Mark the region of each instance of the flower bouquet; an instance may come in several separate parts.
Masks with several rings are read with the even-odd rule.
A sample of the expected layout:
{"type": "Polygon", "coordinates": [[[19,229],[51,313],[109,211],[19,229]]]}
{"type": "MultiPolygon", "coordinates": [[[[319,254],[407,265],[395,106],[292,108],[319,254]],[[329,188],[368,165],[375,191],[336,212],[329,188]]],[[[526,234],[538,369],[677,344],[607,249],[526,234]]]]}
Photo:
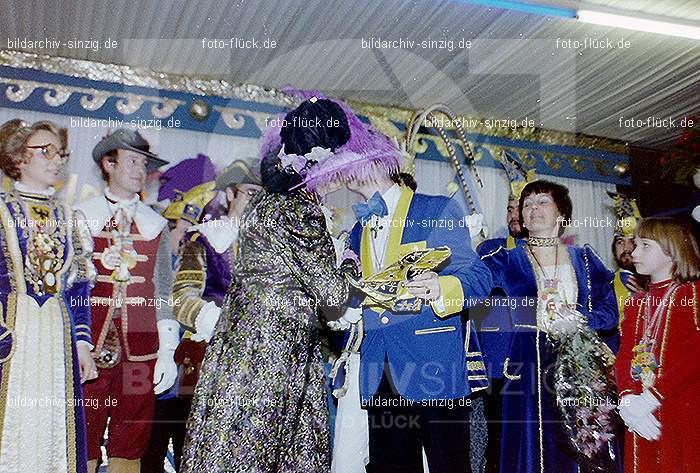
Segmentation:
{"type": "Polygon", "coordinates": [[[564,305],[559,310],[559,317],[550,325],[549,348],[557,354],[554,368],[548,371],[548,385],[554,386],[555,412],[559,415],[560,429],[558,441],[578,464],[581,472],[590,473],[614,473],[618,471],[614,441],[618,419],[615,410],[617,406],[616,388],[613,373],[614,355],[596,333],[590,328],[584,315],[564,305]]]}

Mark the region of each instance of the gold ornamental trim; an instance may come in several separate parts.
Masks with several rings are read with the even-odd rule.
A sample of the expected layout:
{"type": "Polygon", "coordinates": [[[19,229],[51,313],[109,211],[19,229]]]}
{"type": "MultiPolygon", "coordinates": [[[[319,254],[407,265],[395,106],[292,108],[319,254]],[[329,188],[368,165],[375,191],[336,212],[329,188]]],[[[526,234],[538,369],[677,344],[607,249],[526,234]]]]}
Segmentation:
{"type": "MultiPolygon", "coordinates": [[[[467,132],[516,140],[530,141],[550,145],[570,146],[574,147],[599,150],[622,154],[628,154],[628,144],[623,141],[579,133],[552,130],[535,127],[519,127],[487,126],[487,122],[499,122],[494,118],[484,119],[462,115],[458,115],[457,118],[467,132]]],[[[405,124],[410,120],[414,110],[397,107],[391,107],[349,100],[348,104],[357,112],[367,116],[374,125],[379,126],[376,122],[397,122],[405,124]]],[[[445,129],[454,130],[455,126],[446,119],[441,122],[445,129]]],[[[418,138],[434,137],[434,135],[418,134],[418,138]]]]}
{"type": "Polygon", "coordinates": [[[85,79],[116,83],[124,85],[163,89],[200,95],[214,95],[226,98],[233,98],[282,106],[293,106],[298,100],[280,91],[249,84],[237,85],[224,80],[210,79],[152,71],[125,65],[100,63],[100,62],[31,53],[0,48],[0,65],[18,68],[33,69],[85,79]]]}

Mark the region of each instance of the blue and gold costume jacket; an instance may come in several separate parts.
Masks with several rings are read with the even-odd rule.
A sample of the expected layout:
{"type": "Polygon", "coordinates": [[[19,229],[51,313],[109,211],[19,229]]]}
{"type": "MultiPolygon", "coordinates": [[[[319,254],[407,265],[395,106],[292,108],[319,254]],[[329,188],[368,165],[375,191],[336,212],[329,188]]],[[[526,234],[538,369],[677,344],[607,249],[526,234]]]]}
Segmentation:
{"type": "MultiPolygon", "coordinates": [[[[418,249],[448,246],[452,256],[438,272],[443,306],[425,303],[419,313],[396,313],[384,310],[366,301],[363,305],[364,340],[361,346],[360,393],[363,403],[370,399],[379,387],[386,361],[393,382],[401,396],[409,400],[454,399],[466,396],[472,392],[487,387],[484,365],[475,332],[470,322],[461,318],[465,309],[483,300],[490,292],[492,285],[491,274],[471,248],[469,232],[465,225],[464,214],[456,202],[446,197],[415,194],[409,189],[402,188],[401,196],[393,216],[385,259],[385,267],[397,261],[399,255],[418,249]]],[[[369,229],[357,223],[350,236],[351,247],[361,257],[363,277],[371,276],[372,268],[369,229]]]]}

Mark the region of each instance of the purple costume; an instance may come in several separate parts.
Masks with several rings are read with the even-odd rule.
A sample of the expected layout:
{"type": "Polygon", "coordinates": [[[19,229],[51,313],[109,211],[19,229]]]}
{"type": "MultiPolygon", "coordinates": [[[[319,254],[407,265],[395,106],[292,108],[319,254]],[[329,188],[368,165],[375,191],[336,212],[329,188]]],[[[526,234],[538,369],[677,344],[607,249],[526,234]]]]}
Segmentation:
{"type": "MultiPolygon", "coordinates": [[[[195,327],[195,321],[203,306],[208,302],[214,302],[218,307],[222,306],[223,300],[231,281],[235,239],[229,237],[230,244],[216,247],[207,239],[207,234],[213,239],[213,232],[219,234],[224,233],[224,237],[231,233],[230,229],[216,225],[223,220],[217,220],[193,227],[186,235],[180,249],[179,262],[174,284],[173,298],[176,302],[174,309],[176,317],[180,323],[194,331],[195,327]]],[[[217,245],[221,245],[221,239],[216,239],[217,245]]]]}

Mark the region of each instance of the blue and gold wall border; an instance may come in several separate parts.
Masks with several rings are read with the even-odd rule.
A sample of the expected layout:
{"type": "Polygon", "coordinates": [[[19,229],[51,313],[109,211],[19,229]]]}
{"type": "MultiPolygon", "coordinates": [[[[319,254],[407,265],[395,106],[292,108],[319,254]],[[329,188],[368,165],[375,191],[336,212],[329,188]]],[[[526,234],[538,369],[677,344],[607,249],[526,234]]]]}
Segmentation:
{"type": "MultiPolygon", "coordinates": [[[[254,138],[259,138],[268,120],[296,103],[297,99],[281,91],[252,85],[234,85],[225,81],[180,76],[141,70],[126,66],[40,55],[16,51],[0,50],[0,107],[47,112],[91,119],[111,120],[116,124],[142,120],[152,123],[156,120],[163,127],[254,138]]],[[[503,150],[516,155],[526,164],[536,168],[539,174],[619,184],[630,184],[630,178],[621,172],[629,167],[626,143],[604,138],[532,128],[485,127],[478,125],[466,128],[478,165],[501,168],[493,157],[503,150]]],[[[350,101],[350,105],[387,135],[401,138],[413,111],[350,101]]],[[[426,127],[419,137],[417,158],[447,162],[447,152],[444,141],[426,127]]],[[[462,149],[455,135],[447,130],[457,149],[462,149]]]]}

